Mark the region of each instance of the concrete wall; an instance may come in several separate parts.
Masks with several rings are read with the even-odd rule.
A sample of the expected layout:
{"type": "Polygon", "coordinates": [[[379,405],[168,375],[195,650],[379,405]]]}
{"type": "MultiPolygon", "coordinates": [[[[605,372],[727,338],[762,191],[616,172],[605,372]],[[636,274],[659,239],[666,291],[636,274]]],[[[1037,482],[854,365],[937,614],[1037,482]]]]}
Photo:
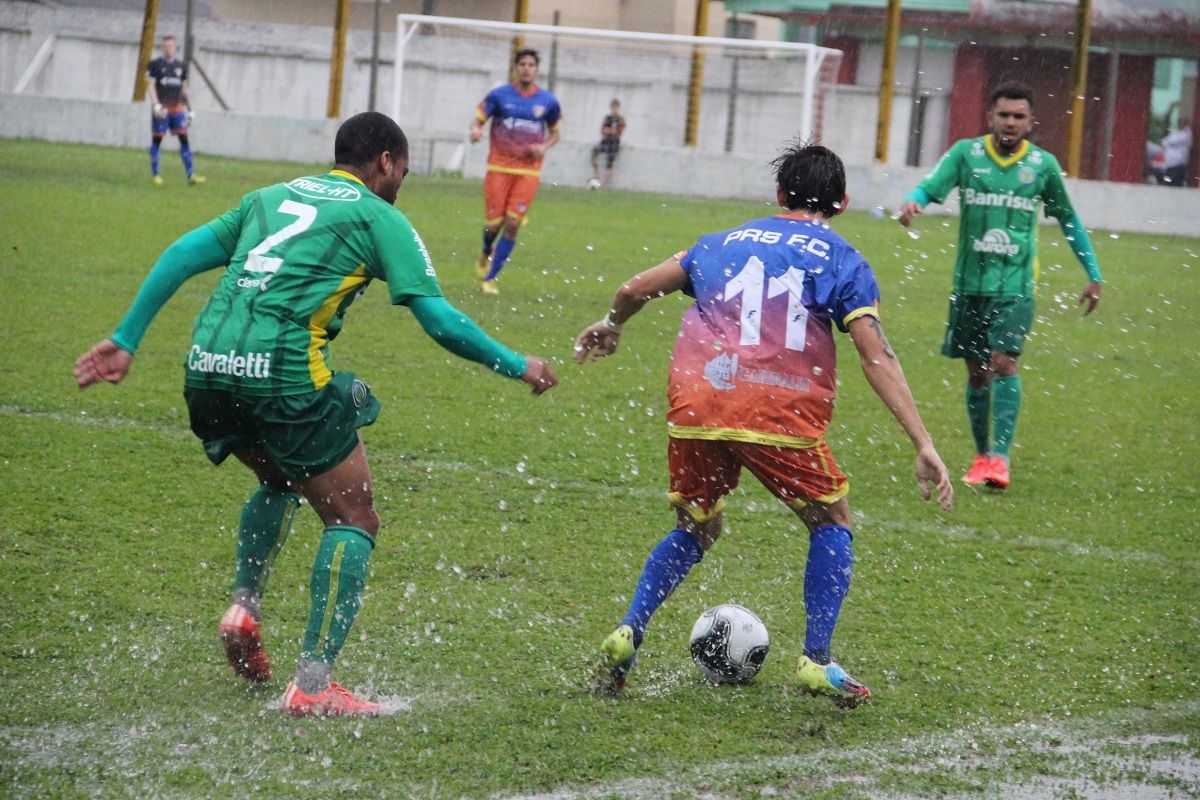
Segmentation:
{"type": "MultiPolygon", "coordinates": [[[[630,145],[621,148],[612,188],[698,197],[738,198],[773,204],[772,176],[765,159],[741,156],[714,157],[700,150],[630,145]]],[[[59,100],[0,93],[0,137],[143,148],[148,145],[148,116],[145,107],[134,103],[108,103],[84,100],[59,100]]],[[[196,122],[191,136],[196,153],[254,159],[285,160],[317,165],[330,165],[337,120],[301,120],[223,112],[205,112],[196,122]]],[[[1118,204],[1111,184],[1068,179],[1068,189],[1083,220],[1092,229],[1190,236],[1200,236],[1200,191],[1145,185],[1120,185],[1118,204]]],[[[849,165],[847,171],[852,208],[881,207],[891,214],[909,190],[924,176],[925,168],[849,165]]],[[[461,145],[461,170],[468,177],[483,178],[487,145],[467,146],[465,136],[435,139],[413,135],[411,169],[420,174],[445,168],[461,145]]],[[[543,182],[583,187],[590,172],[590,142],[563,142],[549,153],[543,173],[543,182]]],[[[957,213],[957,203],[930,207],[929,214],[957,213]]]]}
{"type": "MultiPolygon", "coordinates": [[[[218,94],[231,111],[249,115],[313,120],[325,117],[332,33],[329,28],[296,25],[198,20],[195,29],[196,61],[216,89],[212,92],[200,71],[194,68],[189,80],[194,107],[204,116],[221,109],[218,94]]],[[[614,96],[622,98],[629,145],[680,147],[684,138],[690,49],[679,47],[671,56],[643,45],[616,50],[564,44],[554,56],[548,38],[528,42],[543,48],[543,84],[553,82],[564,108],[563,140],[595,144],[600,123],[614,96]]],[[[0,91],[12,91],[46,39],[54,36],[52,54],[23,92],[35,96],[124,102],[133,95],[142,16],[135,13],[0,2],[0,91]]],[[[776,53],[767,59],[739,59],[736,97],[733,93],[733,59],[711,52],[705,60],[705,81],[700,106],[698,147],[715,154],[725,154],[727,128],[735,102],[732,151],[760,158],[772,157],[779,143],[796,135],[801,125],[800,99],[804,78],[803,62],[776,53]]],[[[417,35],[408,46],[400,122],[409,133],[440,137],[464,131],[482,95],[506,79],[510,40],[466,42],[417,35]]],[[[343,118],[368,108],[371,44],[369,31],[354,30],[348,36],[341,114],[343,118]]],[[[856,125],[856,103],[828,102],[823,140],[845,142],[856,125]]],[[[376,108],[392,110],[394,36],[382,39],[376,108]]],[[[159,18],[157,34],[182,33],[184,20],[165,16],[159,18]]],[[[848,161],[869,162],[872,149],[857,153],[841,149],[848,161]]]]}

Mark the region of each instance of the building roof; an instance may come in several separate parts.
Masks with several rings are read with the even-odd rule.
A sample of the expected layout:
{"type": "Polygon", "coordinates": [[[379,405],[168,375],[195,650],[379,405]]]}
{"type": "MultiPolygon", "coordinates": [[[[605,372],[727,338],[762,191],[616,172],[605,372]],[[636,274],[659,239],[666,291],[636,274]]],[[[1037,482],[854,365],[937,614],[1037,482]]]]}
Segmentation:
{"type": "MultiPolygon", "coordinates": [[[[925,26],[949,30],[1068,36],[1074,31],[1077,0],[903,0],[902,23],[904,27],[925,26]]],[[[1091,0],[1091,37],[1163,39],[1200,46],[1200,0],[1091,0]]],[[[850,24],[861,23],[881,24],[888,0],[725,0],[726,10],[778,16],[808,23],[850,24]]]]}

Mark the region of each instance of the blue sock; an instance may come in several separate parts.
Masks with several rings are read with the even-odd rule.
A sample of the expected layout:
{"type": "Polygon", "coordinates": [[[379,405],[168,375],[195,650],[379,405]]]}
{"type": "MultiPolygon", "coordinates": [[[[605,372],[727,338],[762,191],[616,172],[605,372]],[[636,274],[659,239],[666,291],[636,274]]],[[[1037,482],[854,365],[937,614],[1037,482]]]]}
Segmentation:
{"type": "Polygon", "coordinates": [[[159,171],[160,153],[160,144],[157,142],[152,142],[149,150],[152,175],[158,175],[159,171]]]}
{"type": "Polygon", "coordinates": [[[482,252],[490,257],[493,250],[493,245],[499,233],[499,228],[495,231],[490,231],[484,227],[482,239],[482,252]]]}
{"type": "Polygon", "coordinates": [[[647,625],[652,615],[683,581],[692,567],[702,560],[704,553],[703,549],[692,535],[679,528],[673,530],[653,549],[646,562],[628,611],[621,623],[633,627],[635,646],[640,646],[647,625]]]}
{"type": "Polygon", "coordinates": [[[838,525],[825,525],[810,533],[810,545],[805,574],[804,594],[807,620],[805,655],[819,664],[828,664],[831,660],[830,648],[833,633],[843,600],[849,589],[852,569],[852,534],[849,528],[838,525]]]}
{"type": "Polygon", "coordinates": [[[495,279],[501,270],[512,251],[515,245],[515,240],[502,236],[496,244],[492,260],[491,268],[486,280],[491,280],[495,279]]]}
{"type": "Polygon", "coordinates": [[[194,169],[192,155],[190,149],[190,147],[185,145],[181,147],[180,153],[186,172],[188,179],[193,176],[194,169]]]}

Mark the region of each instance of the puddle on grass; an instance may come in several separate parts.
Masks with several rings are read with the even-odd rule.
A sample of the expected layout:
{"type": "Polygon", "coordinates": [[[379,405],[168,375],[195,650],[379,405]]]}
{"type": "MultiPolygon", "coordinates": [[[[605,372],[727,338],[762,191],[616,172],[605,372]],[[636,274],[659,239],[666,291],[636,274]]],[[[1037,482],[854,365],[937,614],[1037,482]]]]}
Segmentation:
{"type": "MultiPolygon", "coordinates": [[[[960,741],[925,742],[919,749],[925,758],[913,759],[914,753],[873,751],[869,754],[842,751],[831,769],[826,754],[761,761],[759,774],[770,771],[804,778],[809,788],[845,792],[864,800],[918,800],[929,797],[951,800],[1170,800],[1200,797],[1200,758],[1187,751],[1187,737],[1143,736],[1131,738],[1065,744],[1035,743],[1026,752],[1050,753],[1065,760],[1061,765],[1047,764],[1043,773],[1026,781],[980,781],[980,767],[1003,772],[1005,754],[957,759],[944,753],[962,750],[960,741]],[[899,772],[958,777],[976,785],[975,791],[951,792],[937,786],[934,778],[928,791],[907,793],[884,790],[873,771],[890,769],[899,772]],[[862,764],[871,764],[874,770],[862,771],[862,764]]],[[[546,793],[502,796],[501,800],[656,800],[664,797],[683,796],[716,800],[730,795],[715,788],[698,792],[682,783],[648,779],[631,779],[581,790],[559,789],[546,793]]],[[[791,797],[795,786],[755,785],[761,797],[791,797]]],[[[683,781],[705,785],[724,770],[716,764],[701,781],[694,775],[683,781]]],[[[728,782],[737,771],[731,764],[723,782],[728,782]]]]}

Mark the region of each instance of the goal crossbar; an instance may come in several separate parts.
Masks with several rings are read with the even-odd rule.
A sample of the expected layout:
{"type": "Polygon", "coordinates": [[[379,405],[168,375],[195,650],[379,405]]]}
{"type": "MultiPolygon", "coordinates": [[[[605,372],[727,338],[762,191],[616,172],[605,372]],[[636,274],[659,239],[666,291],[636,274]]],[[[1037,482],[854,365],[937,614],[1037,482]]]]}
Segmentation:
{"type": "Polygon", "coordinates": [[[397,22],[392,111],[394,119],[401,119],[401,100],[404,76],[406,45],[423,24],[466,29],[486,30],[519,34],[525,33],[552,36],[568,36],[586,39],[680,45],[705,48],[724,47],[741,50],[792,54],[804,57],[804,89],[801,113],[803,130],[811,132],[813,128],[813,95],[822,64],[828,56],[841,55],[839,50],[805,43],[654,33],[469,19],[405,13],[397,15],[397,22]]]}

